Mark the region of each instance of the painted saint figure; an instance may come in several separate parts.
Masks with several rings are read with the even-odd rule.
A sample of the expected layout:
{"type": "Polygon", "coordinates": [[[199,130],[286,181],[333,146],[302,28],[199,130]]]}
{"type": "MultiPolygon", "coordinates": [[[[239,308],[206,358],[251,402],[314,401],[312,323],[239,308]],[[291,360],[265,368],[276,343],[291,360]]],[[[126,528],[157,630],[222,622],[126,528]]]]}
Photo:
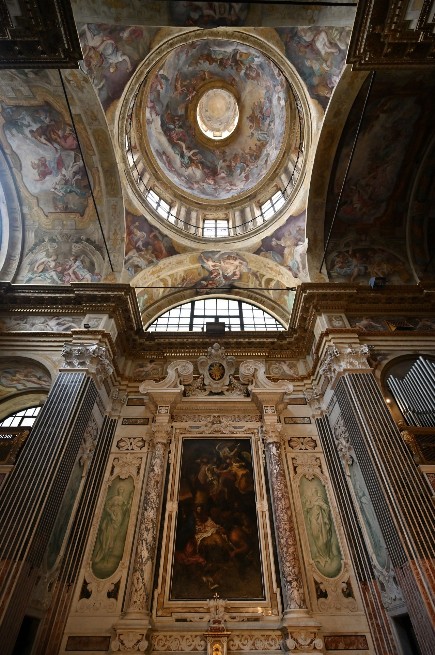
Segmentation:
{"type": "Polygon", "coordinates": [[[318,558],[323,564],[331,558],[331,535],[332,537],[331,526],[330,511],[328,506],[321,494],[319,489],[314,489],[312,494],[305,501],[305,505],[313,538],[316,546],[318,558]]]}
{"type": "Polygon", "coordinates": [[[111,556],[119,531],[127,512],[129,506],[128,491],[125,485],[120,483],[116,491],[115,495],[107,498],[97,538],[93,559],[94,564],[104,560],[111,556]]]}

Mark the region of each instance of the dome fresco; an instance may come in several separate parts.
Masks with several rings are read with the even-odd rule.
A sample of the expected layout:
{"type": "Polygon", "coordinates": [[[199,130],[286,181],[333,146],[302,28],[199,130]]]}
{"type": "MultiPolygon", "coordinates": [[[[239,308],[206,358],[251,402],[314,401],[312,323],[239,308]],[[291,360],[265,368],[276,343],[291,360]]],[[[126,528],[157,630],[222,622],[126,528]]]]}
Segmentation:
{"type": "Polygon", "coordinates": [[[236,41],[216,39],[212,40],[197,40],[192,43],[175,48],[153,72],[147,85],[146,110],[146,131],[148,146],[156,162],[167,178],[181,190],[200,198],[215,200],[225,200],[244,193],[260,182],[277,161],[283,144],[287,125],[288,85],[285,78],[273,62],[258,50],[236,41]],[[196,110],[199,101],[209,89],[217,89],[231,94],[237,102],[239,116],[236,129],[229,137],[219,142],[207,138],[198,127],[196,110]]]}

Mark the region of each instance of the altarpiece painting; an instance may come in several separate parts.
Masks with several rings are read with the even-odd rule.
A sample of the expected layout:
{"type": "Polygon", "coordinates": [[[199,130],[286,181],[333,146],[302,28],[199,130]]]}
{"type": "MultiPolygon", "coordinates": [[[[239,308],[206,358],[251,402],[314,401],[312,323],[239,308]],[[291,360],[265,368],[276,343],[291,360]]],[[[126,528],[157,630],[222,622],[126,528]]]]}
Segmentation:
{"type": "Polygon", "coordinates": [[[207,599],[217,593],[224,598],[236,600],[251,599],[265,599],[256,507],[255,483],[250,439],[223,439],[204,438],[183,440],[178,495],[178,506],[170,597],[173,600],[186,600],[207,599]]]}

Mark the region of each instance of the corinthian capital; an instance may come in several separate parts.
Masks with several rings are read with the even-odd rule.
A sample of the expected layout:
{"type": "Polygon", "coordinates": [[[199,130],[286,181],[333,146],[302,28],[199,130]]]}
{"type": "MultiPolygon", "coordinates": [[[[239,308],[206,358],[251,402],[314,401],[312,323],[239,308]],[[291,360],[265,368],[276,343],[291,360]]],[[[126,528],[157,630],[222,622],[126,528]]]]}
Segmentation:
{"type": "Polygon", "coordinates": [[[263,428],[262,432],[264,441],[266,443],[281,443],[281,437],[282,425],[278,423],[273,424],[266,424],[263,428]]]}
{"type": "Polygon", "coordinates": [[[329,380],[334,379],[337,374],[346,370],[365,369],[370,369],[367,359],[370,353],[370,346],[364,344],[356,346],[347,346],[339,350],[335,347],[329,348],[324,357],[319,368],[319,372],[325,376],[329,380]]]}
{"type": "Polygon", "coordinates": [[[114,369],[110,358],[108,349],[104,345],[98,344],[65,344],[63,348],[62,355],[64,359],[64,369],[77,370],[85,370],[90,374],[95,376],[98,382],[102,382],[103,380],[111,375],[114,369]]]}
{"type": "Polygon", "coordinates": [[[152,426],[153,436],[153,440],[155,444],[159,443],[163,444],[167,444],[170,440],[172,435],[172,428],[170,424],[162,424],[154,423],[152,426]]]}

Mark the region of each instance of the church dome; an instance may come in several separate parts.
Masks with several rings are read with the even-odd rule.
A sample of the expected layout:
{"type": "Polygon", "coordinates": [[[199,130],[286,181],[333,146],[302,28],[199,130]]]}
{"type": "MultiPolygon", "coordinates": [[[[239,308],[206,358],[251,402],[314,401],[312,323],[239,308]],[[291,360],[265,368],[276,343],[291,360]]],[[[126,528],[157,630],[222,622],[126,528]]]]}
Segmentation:
{"type": "Polygon", "coordinates": [[[260,212],[254,205],[260,197],[264,201],[277,192],[281,192],[288,206],[298,189],[298,181],[304,168],[307,136],[305,128],[307,107],[302,86],[286,62],[280,60],[280,54],[252,35],[237,33],[238,39],[218,38],[204,38],[202,31],[186,35],[186,42],[175,45],[169,41],[159,47],[133,78],[124,102],[126,121],[125,127],[128,168],[131,174],[130,182],[136,196],[147,197],[150,191],[171,204],[172,224],[179,225],[190,216],[217,211],[228,210],[229,219],[238,212],[238,220],[230,223],[238,226],[252,222],[243,232],[258,227],[258,221],[251,220],[260,212]]]}
{"type": "Polygon", "coordinates": [[[254,187],[266,175],[278,158],[282,149],[287,122],[288,86],[285,78],[271,60],[252,47],[230,40],[199,40],[176,48],[154,69],[146,86],[145,96],[146,104],[146,141],[151,155],[163,174],[182,191],[202,199],[218,201],[236,197],[254,187]],[[224,132],[227,125],[228,137],[218,140],[212,135],[224,132]]]}

